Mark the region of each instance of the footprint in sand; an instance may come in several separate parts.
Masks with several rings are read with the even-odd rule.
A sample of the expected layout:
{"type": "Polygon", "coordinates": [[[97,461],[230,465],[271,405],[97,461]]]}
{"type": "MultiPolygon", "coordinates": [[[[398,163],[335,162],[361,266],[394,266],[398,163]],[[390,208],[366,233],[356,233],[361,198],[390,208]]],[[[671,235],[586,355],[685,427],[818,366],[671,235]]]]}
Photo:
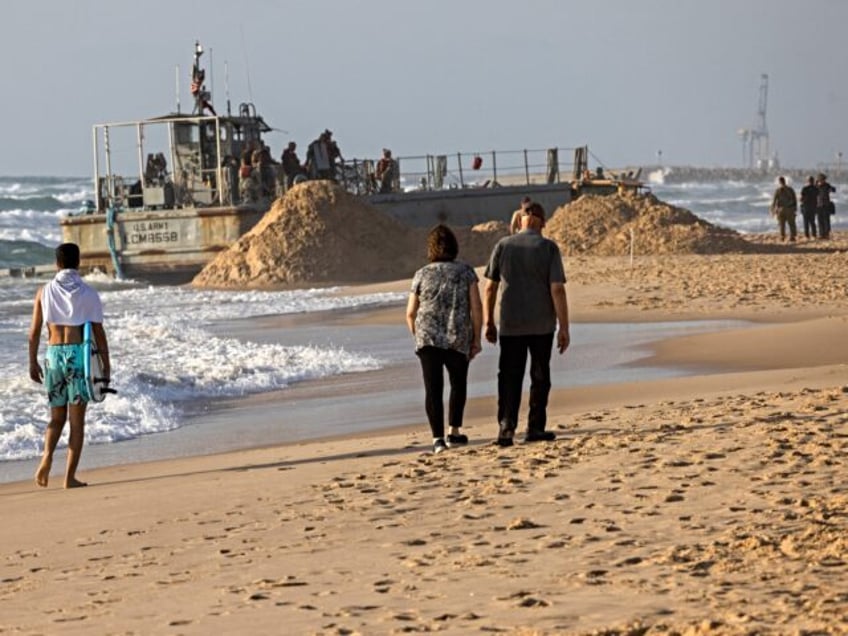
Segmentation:
{"type": "Polygon", "coordinates": [[[529,519],[520,517],[515,519],[507,525],[506,530],[516,530],[531,529],[543,527],[529,519]]]}

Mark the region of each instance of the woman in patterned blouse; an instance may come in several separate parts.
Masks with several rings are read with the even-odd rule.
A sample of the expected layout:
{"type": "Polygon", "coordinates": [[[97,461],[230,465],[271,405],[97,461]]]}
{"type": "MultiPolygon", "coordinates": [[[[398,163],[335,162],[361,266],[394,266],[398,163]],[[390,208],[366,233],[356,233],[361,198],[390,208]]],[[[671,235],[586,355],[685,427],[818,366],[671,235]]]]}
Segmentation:
{"type": "Polygon", "coordinates": [[[473,268],[466,264],[455,260],[459,251],[456,237],[448,227],[440,224],[429,232],[427,246],[429,263],[415,273],[409,298],[406,317],[408,326],[415,339],[416,353],[421,363],[425,389],[425,407],[433,437],[433,453],[438,453],[450,446],[467,444],[468,438],[461,431],[467,392],[467,376],[469,363],[481,350],[482,305],[478,285],[478,278],[473,268]],[[444,368],[448,372],[450,387],[448,418],[450,429],[446,444],[443,400],[444,368]]]}

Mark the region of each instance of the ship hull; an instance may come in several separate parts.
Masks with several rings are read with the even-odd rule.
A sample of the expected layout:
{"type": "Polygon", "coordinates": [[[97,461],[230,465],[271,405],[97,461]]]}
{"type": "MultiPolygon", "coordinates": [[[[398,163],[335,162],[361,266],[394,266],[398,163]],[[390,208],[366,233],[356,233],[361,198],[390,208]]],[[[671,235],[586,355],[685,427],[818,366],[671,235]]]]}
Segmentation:
{"type": "MultiPolygon", "coordinates": [[[[99,270],[114,275],[119,272],[126,278],[166,284],[188,283],[217,253],[227,249],[258,222],[268,209],[241,206],[117,212],[111,230],[105,214],[90,214],[65,217],[61,221],[63,241],[78,243],[82,254],[81,271],[99,270]],[[114,247],[114,256],[109,246],[110,233],[114,247]]],[[[509,222],[522,197],[529,196],[543,205],[549,213],[570,201],[574,193],[570,183],[473,188],[372,195],[364,198],[378,210],[411,227],[427,227],[440,223],[456,226],[467,226],[489,221],[509,222]]]]}
{"type": "Polygon", "coordinates": [[[428,227],[441,222],[451,226],[469,226],[490,221],[510,222],[513,212],[519,207],[522,197],[529,196],[542,205],[549,214],[557,208],[570,202],[574,194],[570,183],[504,186],[485,188],[459,188],[450,190],[424,191],[372,195],[366,199],[379,210],[410,226],[428,227]]]}
{"type": "Polygon", "coordinates": [[[60,222],[64,241],[78,243],[82,256],[80,270],[87,272],[99,270],[115,275],[120,271],[123,277],[153,282],[178,284],[190,281],[217,253],[228,248],[242,235],[255,225],[267,210],[245,206],[233,207],[187,208],[177,210],[119,211],[110,229],[106,214],[89,214],[65,217],[60,222]],[[110,250],[110,234],[114,248],[110,250]]]}

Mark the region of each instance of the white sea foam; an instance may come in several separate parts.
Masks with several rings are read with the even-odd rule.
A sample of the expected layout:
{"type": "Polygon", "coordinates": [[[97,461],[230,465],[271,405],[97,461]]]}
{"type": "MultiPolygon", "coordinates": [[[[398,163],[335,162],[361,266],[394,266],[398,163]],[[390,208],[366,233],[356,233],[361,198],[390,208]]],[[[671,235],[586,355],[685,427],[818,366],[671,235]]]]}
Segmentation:
{"type": "Polygon", "coordinates": [[[63,192],[54,196],[59,201],[66,204],[79,203],[87,199],[91,199],[93,195],[91,191],[86,189],[79,189],[72,192],[63,192]]]}
{"type": "Polygon", "coordinates": [[[61,241],[61,230],[59,224],[59,218],[68,210],[48,211],[43,211],[28,209],[14,209],[0,211],[0,240],[13,241],[33,241],[49,246],[58,245],[61,241]]]}
{"type": "Polygon", "coordinates": [[[665,177],[669,174],[670,170],[667,168],[659,168],[649,172],[647,178],[647,182],[653,185],[665,184],[665,177]]]}
{"type": "MultiPolygon", "coordinates": [[[[317,347],[258,343],[216,336],[209,332],[209,326],[220,321],[260,315],[308,312],[393,303],[403,300],[404,294],[340,295],[336,289],[277,292],[238,292],[200,291],[187,288],[157,287],[114,289],[127,283],[108,283],[89,277],[100,289],[106,311],[105,319],[113,363],[113,385],[118,394],[89,409],[87,439],[91,442],[113,442],[179,427],[181,416],[195,401],[232,397],[285,388],[300,381],[379,368],[382,362],[365,351],[348,351],[339,346],[317,347]]],[[[0,383],[5,389],[0,411],[0,460],[37,456],[47,412],[43,388],[29,380],[23,347],[28,319],[25,308],[32,303],[33,284],[27,299],[20,294],[5,301],[0,293],[0,343],[5,345],[0,352],[0,383]]]]}

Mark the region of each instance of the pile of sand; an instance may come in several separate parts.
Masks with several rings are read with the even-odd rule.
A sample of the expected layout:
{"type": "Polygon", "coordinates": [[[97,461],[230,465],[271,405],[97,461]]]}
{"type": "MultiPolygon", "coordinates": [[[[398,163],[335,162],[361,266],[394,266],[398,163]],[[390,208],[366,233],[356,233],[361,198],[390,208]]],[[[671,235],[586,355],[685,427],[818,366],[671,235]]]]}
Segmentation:
{"type": "Polygon", "coordinates": [[[570,203],[557,209],[548,221],[544,234],[559,244],[563,255],[584,254],[602,256],[622,256],[630,253],[631,231],[635,244],[635,254],[712,254],[733,252],[751,252],[751,246],[743,237],[733,230],[718,227],[698,217],[689,211],[660,201],[652,194],[623,193],[610,195],[585,195],[570,203]]]}
{"type": "MultiPolygon", "coordinates": [[[[311,181],[294,187],[274,205],[258,224],[208,264],[193,280],[195,286],[222,288],[255,288],[320,284],[347,284],[393,280],[409,277],[426,262],[426,228],[410,228],[329,181],[311,181]]],[[[488,223],[474,228],[454,228],[460,245],[460,259],[476,266],[485,262],[497,240],[508,233],[504,223],[488,223]]]]}
{"type": "MultiPolygon", "coordinates": [[[[426,228],[409,227],[328,181],[311,181],[294,187],[274,205],[255,227],[207,265],[192,282],[198,286],[222,288],[254,288],[324,284],[349,284],[378,282],[408,278],[426,262],[426,228]]],[[[556,210],[549,220],[544,233],[559,245],[563,255],[621,256],[630,254],[632,235],[635,255],[750,253],[757,248],[735,231],[715,226],[684,209],[667,204],[650,194],[623,193],[611,195],[586,195],[556,210]]],[[[508,233],[508,225],[497,221],[491,221],[469,228],[454,228],[460,247],[459,259],[476,267],[485,264],[496,242],[508,233]]]]}

